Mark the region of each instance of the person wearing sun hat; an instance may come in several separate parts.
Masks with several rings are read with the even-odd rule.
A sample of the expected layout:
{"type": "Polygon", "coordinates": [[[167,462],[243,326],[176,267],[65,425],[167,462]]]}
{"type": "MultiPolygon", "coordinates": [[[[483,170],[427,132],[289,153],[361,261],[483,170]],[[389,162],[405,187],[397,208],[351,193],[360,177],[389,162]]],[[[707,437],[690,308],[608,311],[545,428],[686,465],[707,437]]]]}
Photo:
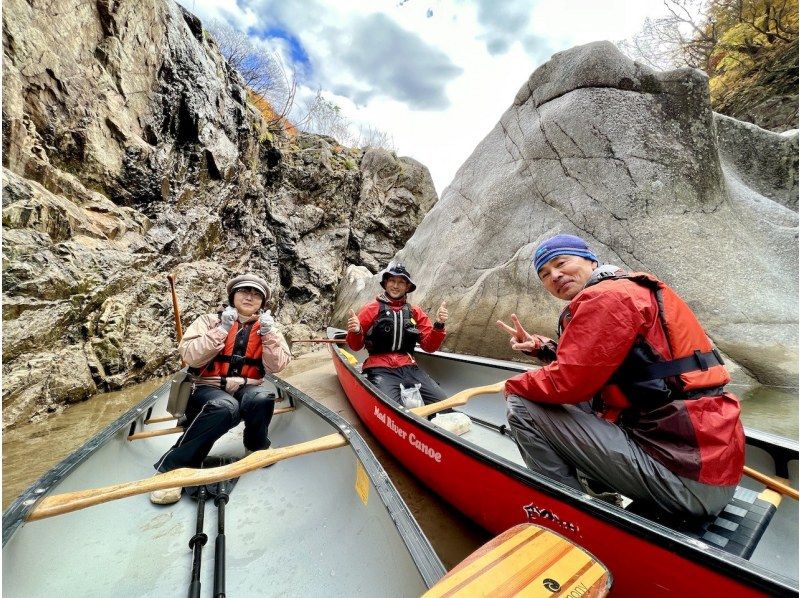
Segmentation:
{"type": "Polygon", "coordinates": [[[446,337],[445,324],[449,315],[444,300],[440,305],[433,323],[422,308],[409,302],[406,296],[417,288],[405,265],[392,263],[381,274],[380,285],[385,291],[357,313],[351,309],[346,340],[350,348],[357,351],[365,347],[369,354],[362,367],[364,375],[394,402],[401,403],[401,384],[406,388],[411,388],[418,384],[421,397],[425,405],[447,398],[446,394],[428,374],[417,366],[412,353],[418,342],[423,351],[432,352],[437,351],[446,337]]]}
{"type": "MultiPolygon", "coordinates": [[[[274,396],[262,383],[266,373],[278,373],[292,359],[287,344],[268,308],[264,310],[270,297],[269,286],[263,278],[254,274],[243,274],[230,279],[225,287],[228,303],[219,313],[202,315],[187,329],[179,345],[179,353],[188,366],[192,381],[192,391],[186,410],[183,434],[154,466],[159,473],[182,467],[199,468],[217,439],[244,420],[243,442],[246,452],[269,448],[268,428],[274,409],[274,396]]],[[[181,487],[151,492],[151,501],[160,504],[172,504],[181,498],[181,487]]]]}
{"type": "Polygon", "coordinates": [[[713,516],[727,505],[742,475],[744,460],[744,436],[737,397],[723,388],[731,380],[721,358],[688,305],[670,287],[651,274],[625,271],[613,265],[600,266],[597,255],[580,236],[562,234],[543,240],[533,253],[532,264],[544,288],[553,296],[569,302],[558,319],[558,342],[526,331],[514,313],[510,325],[498,320],[498,327],[511,335],[511,348],[538,358],[545,366],[511,377],[506,383],[507,416],[511,432],[528,467],[580,491],[592,491],[591,487],[623,494],[638,504],[685,516],[713,516]]]}

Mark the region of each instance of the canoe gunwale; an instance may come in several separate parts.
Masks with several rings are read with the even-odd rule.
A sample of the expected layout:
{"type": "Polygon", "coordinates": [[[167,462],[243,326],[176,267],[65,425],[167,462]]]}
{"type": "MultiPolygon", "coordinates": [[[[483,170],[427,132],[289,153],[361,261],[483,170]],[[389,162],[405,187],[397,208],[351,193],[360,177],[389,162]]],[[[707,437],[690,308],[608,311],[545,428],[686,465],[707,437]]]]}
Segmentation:
{"type": "MultiPolygon", "coordinates": [[[[362,465],[407,549],[425,584],[429,589],[445,575],[446,569],[375,456],[365,441],[344,418],[320,404],[287,382],[275,376],[268,376],[268,380],[275,386],[279,393],[285,394],[293,406],[297,400],[319,417],[333,426],[346,438],[357,459],[362,465]]],[[[3,547],[24,522],[28,513],[42,497],[92,455],[94,451],[108,442],[120,431],[148,417],[154,404],[168,393],[171,381],[167,380],[164,384],[95,435],[34,482],[31,486],[16,499],[3,514],[3,547]]]]}
{"type": "MultiPolygon", "coordinates": [[[[600,501],[585,498],[577,491],[545,477],[482,448],[436,426],[427,420],[394,403],[355,369],[341,353],[342,347],[330,345],[331,353],[360,385],[385,407],[401,418],[475,459],[490,465],[516,480],[585,512],[614,526],[687,559],[701,563],[710,569],[723,572],[730,577],[737,579],[756,589],[778,595],[797,596],[797,581],[704,543],[702,548],[693,545],[697,540],[658,523],[626,511],[620,513],[618,509],[600,501]]],[[[505,369],[518,373],[525,367],[514,368],[492,359],[470,356],[462,360],[458,354],[436,352],[428,355],[505,369]]],[[[756,440],[769,445],[769,434],[759,432],[756,440]]],[[[330,337],[340,330],[329,328],[327,333],[330,337]]],[[[787,446],[779,447],[790,451],[791,441],[785,438],[787,446]]]]}
{"type": "Polygon", "coordinates": [[[4,547],[15,531],[25,520],[29,511],[33,508],[38,500],[47,494],[54,486],[65,478],[74,469],[81,464],[98,448],[106,443],[120,430],[129,426],[141,417],[145,417],[151,407],[169,391],[169,380],[98,433],[92,437],[39,478],[9,506],[3,514],[3,529],[2,546],[4,547]]]}
{"type": "Polygon", "coordinates": [[[444,576],[446,569],[411,513],[388,475],[383,475],[384,470],[364,439],[353,429],[352,425],[339,415],[328,409],[282,379],[272,376],[271,382],[278,388],[287,392],[292,399],[299,399],[305,406],[336,427],[345,436],[378,493],[401,537],[409,551],[426,585],[430,588],[444,576]]]}

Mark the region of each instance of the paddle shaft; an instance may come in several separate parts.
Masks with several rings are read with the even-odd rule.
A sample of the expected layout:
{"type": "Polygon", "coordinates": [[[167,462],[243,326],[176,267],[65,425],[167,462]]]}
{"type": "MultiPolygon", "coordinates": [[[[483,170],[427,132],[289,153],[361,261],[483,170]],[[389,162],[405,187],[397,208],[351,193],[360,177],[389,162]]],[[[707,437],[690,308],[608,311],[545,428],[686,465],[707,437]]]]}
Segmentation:
{"type": "Polygon", "coordinates": [[[300,343],[316,343],[339,344],[344,344],[347,342],[346,339],[327,339],[319,338],[317,339],[303,339],[293,340],[291,344],[300,343]]]}
{"type": "Polygon", "coordinates": [[[195,535],[189,540],[189,546],[193,551],[193,561],[190,585],[188,594],[189,598],[200,598],[201,583],[200,580],[200,573],[202,557],[202,548],[206,544],[208,537],[203,531],[204,523],[204,514],[207,490],[205,486],[201,486],[198,490],[197,500],[198,499],[196,530],[195,535]]]}
{"type": "Polygon", "coordinates": [[[763,484],[767,487],[781,494],[788,496],[798,501],[798,490],[796,490],[767,475],[753,469],[745,465],[742,473],[763,484]]]}
{"type": "Polygon", "coordinates": [[[437,413],[443,410],[464,405],[471,398],[478,395],[499,393],[503,391],[505,384],[505,380],[494,384],[478,387],[466,389],[457,393],[451,397],[435,403],[414,408],[409,411],[415,414],[424,417],[437,413]]]}
{"type": "Polygon", "coordinates": [[[190,486],[198,486],[231,479],[280,461],[297,456],[344,446],[348,443],[343,435],[336,433],[309,441],[285,447],[257,451],[244,458],[229,465],[214,468],[202,469],[181,468],[136,481],[122,483],[104,487],[67,493],[44,498],[31,510],[26,519],[31,521],[62,514],[111,501],[161,489],[190,486]]]}
{"type": "Polygon", "coordinates": [[[171,273],[166,276],[170,286],[174,317],[177,340],[180,342],[183,335],[182,325],[180,317],[180,310],[177,296],[175,288],[175,282],[176,274],[171,273]]]}

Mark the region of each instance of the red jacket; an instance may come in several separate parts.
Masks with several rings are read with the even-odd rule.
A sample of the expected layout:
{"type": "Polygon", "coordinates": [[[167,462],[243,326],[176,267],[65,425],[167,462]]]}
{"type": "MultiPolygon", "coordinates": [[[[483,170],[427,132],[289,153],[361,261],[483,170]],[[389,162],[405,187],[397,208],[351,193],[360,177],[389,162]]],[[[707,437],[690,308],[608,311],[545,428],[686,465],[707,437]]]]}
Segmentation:
{"type": "MultiPolygon", "coordinates": [[[[412,316],[420,333],[419,345],[425,352],[434,352],[438,350],[447,335],[444,329],[438,330],[434,328],[428,316],[419,306],[410,305],[412,316]]],[[[363,307],[358,315],[361,329],[359,333],[348,332],[346,339],[349,347],[355,351],[362,349],[365,343],[365,336],[375,322],[381,303],[376,299],[363,307]]],[[[374,367],[381,367],[396,368],[416,363],[411,354],[407,353],[394,352],[375,355],[370,355],[363,364],[362,370],[374,367]]],[[[398,300],[389,300],[388,303],[394,311],[400,311],[406,302],[405,298],[398,300]]]]}
{"type": "MultiPolygon", "coordinates": [[[[735,485],[740,480],[744,461],[744,437],[738,400],[730,393],[709,389],[709,396],[704,396],[701,390],[688,396],[680,390],[680,380],[658,380],[664,387],[666,400],[654,400],[637,394],[641,388],[624,379],[620,368],[635,352],[654,355],[657,361],[668,361],[674,358],[659,315],[659,307],[653,289],[628,279],[601,281],[581,291],[569,304],[562,335],[558,343],[556,360],[538,370],[524,373],[507,380],[505,392],[539,403],[575,404],[589,400],[598,395],[604,400],[598,414],[619,424],[638,445],[653,458],[678,475],[712,485],[735,485]]],[[[692,311],[669,289],[672,301],[692,311]]],[[[724,369],[716,387],[727,382],[728,376],[724,369]]],[[[694,341],[698,346],[709,341],[704,335],[694,341]]]]}

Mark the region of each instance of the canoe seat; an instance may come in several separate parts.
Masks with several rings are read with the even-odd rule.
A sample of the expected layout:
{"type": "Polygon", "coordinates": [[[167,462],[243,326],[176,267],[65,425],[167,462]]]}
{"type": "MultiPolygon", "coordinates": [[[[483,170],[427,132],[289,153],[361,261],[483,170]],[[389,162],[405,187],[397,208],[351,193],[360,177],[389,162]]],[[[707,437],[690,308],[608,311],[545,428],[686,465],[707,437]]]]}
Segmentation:
{"type": "Polygon", "coordinates": [[[712,519],[696,520],[683,520],[679,523],[663,522],[674,529],[731,554],[747,559],[752,555],[780,503],[781,497],[777,492],[768,489],[758,492],[737,486],[733,498],[718,516],[712,519]]]}

